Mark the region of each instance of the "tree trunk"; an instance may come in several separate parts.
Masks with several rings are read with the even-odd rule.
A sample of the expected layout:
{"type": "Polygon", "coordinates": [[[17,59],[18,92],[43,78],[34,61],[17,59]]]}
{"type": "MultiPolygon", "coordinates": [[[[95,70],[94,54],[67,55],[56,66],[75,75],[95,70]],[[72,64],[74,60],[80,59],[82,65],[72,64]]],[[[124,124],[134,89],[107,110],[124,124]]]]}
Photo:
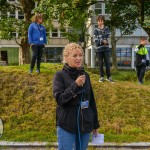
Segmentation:
{"type": "Polygon", "coordinates": [[[19,65],[26,64],[30,63],[30,45],[28,43],[27,37],[23,38],[21,38],[21,43],[19,49],[19,65]]]}
{"type": "Polygon", "coordinates": [[[118,69],[116,55],[116,46],[115,33],[116,29],[113,25],[111,28],[111,38],[112,52],[112,69],[116,71],[118,69]]]}
{"type": "Polygon", "coordinates": [[[20,45],[19,50],[19,65],[26,64],[30,63],[30,45],[28,43],[28,27],[31,22],[31,19],[33,15],[32,12],[35,6],[35,4],[34,0],[19,0],[19,2],[23,11],[24,15],[24,19],[25,23],[22,30],[21,43],[18,45],[20,45]]]}
{"type": "MultiPolygon", "coordinates": [[[[150,27],[146,26],[147,27],[143,27],[144,29],[147,33],[150,38],[150,27]]],[[[149,37],[149,41],[150,43],[150,39],[149,37]]]]}
{"type": "Polygon", "coordinates": [[[140,4],[140,21],[142,22],[140,22],[143,27],[144,19],[145,21],[144,17],[145,18],[144,12],[145,12],[144,8],[145,2],[145,0],[139,0],[140,4]]]}

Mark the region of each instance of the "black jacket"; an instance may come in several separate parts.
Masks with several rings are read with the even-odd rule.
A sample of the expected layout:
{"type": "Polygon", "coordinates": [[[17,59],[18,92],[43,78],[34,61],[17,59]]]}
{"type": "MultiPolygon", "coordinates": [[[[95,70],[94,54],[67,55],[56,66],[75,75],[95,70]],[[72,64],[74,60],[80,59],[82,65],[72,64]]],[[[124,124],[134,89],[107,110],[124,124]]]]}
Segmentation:
{"type": "Polygon", "coordinates": [[[135,62],[137,67],[141,67],[139,66],[144,67],[149,66],[149,56],[148,51],[146,47],[143,45],[141,44],[137,46],[135,50],[136,54],[136,62],[135,62]]]}
{"type": "Polygon", "coordinates": [[[97,112],[97,110],[94,97],[93,92],[90,81],[89,75],[82,69],[76,69],[72,68],[67,65],[64,65],[63,69],[55,74],[53,81],[53,93],[57,103],[56,118],[56,125],[58,125],[68,131],[73,132],[77,132],[77,119],[80,118],[79,120],[80,128],[80,132],[87,133],[91,132],[93,129],[97,129],[99,126],[97,112]],[[85,83],[83,87],[79,87],[76,83],[75,81],[79,75],[83,74],[84,73],[86,77],[86,79],[85,83]],[[79,117],[77,117],[81,99],[83,101],[88,99],[89,103],[89,107],[84,109],[80,109],[79,117]]]}

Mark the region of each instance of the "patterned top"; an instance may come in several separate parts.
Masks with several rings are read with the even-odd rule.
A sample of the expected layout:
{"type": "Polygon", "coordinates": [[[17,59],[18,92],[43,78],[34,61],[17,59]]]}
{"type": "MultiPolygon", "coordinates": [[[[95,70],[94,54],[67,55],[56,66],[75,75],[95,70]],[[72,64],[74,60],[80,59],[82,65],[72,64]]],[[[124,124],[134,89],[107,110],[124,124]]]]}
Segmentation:
{"type": "Polygon", "coordinates": [[[103,29],[97,28],[95,28],[94,35],[94,36],[95,49],[100,49],[102,47],[109,47],[109,45],[107,42],[106,46],[103,42],[103,40],[106,40],[108,43],[108,38],[110,34],[110,32],[108,26],[104,27],[103,29]]]}

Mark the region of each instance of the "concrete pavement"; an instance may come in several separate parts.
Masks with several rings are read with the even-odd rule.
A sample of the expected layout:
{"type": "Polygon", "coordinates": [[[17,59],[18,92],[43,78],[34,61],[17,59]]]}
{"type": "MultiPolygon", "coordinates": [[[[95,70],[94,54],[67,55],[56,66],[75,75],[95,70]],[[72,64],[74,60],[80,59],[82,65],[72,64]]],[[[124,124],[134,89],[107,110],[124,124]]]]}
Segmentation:
{"type": "MultiPolygon", "coordinates": [[[[58,145],[57,143],[43,142],[14,142],[4,141],[0,141],[0,149],[11,150],[17,150],[15,149],[20,150],[57,150],[58,145]]],[[[143,150],[147,149],[147,150],[149,149],[150,150],[150,142],[146,142],[132,143],[113,143],[105,142],[105,143],[101,145],[97,145],[90,143],[89,142],[89,147],[93,147],[97,150],[100,149],[107,150],[105,149],[110,150],[118,149],[121,150],[127,150],[125,149],[132,150],[143,150]]]]}

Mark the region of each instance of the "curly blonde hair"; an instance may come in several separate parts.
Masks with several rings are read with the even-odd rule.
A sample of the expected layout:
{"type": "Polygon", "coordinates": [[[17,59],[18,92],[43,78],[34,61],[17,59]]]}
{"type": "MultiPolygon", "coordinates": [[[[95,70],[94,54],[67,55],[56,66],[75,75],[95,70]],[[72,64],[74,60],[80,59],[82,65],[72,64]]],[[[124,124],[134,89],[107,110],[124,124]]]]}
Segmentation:
{"type": "Polygon", "coordinates": [[[32,22],[37,22],[37,21],[39,18],[43,19],[43,15],[39,13],[36,13],[32,18],[32,22]]]}
{"type": "Polygon", "coordinates": [[[79,44],[74,43],[70,43],[66,45],[63,51],[63,61],[62,61],[64,64],[69,62],[66,61],[66,58],[70,55],[72,51],[76,49],[80,49],[82,53],[83,57],[84,56],[84,52],[82,48],[79,44]]]}

